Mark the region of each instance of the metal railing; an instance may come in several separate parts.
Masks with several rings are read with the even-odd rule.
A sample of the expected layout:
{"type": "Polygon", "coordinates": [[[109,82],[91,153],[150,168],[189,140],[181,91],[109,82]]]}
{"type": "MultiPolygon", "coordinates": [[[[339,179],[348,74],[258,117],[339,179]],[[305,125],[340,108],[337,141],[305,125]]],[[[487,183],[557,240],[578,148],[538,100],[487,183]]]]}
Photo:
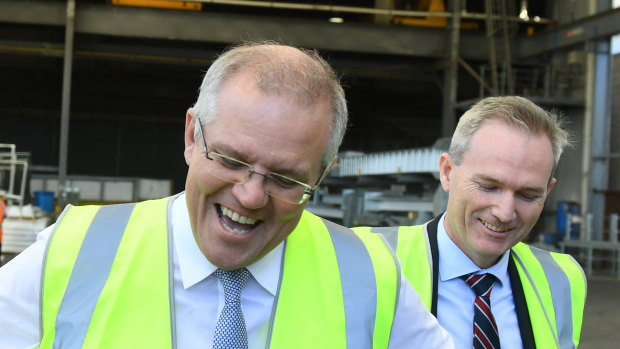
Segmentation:
{"type": "Polygon", "coordinates": [[[0,152],[0,179],[3,178],[5,173],[8,173],[8,184],[6,188],[0,188],[6,192],[7,202],[18,203],[21,207],[24,203],[24,201],[27,179],[27,174],[29,170],[29,163],[27,160],[19,159],[15,144],[0,144],[0,149],[8,149],[8,152],[0,152]],[[19,192],[16,191],[15,185],[17,172],[20,166],[22,170],[19,192]]]}
{"type": "Polygon", "coordinates": [[[604,251],[608,251],[612,253],[611,264],[612,270],[615,270],[615,276],[620,278],[620,242],[618,239],[618,230],[619,215],[615,213],[609,215],[607,220],[608,226],[607,230],[608,236],[607,240],[592,240],[592,225],[593,217],[590,212],[585,216],[584,233],[581,239],[572,240],[565,236],[565,240],[558,243],[563,253],[568,251],[568,249],[575,249],[585,251],[584,264],[585,273],[592,276],[594,259],[599,257],[594,254],[594,250],[604,251]]]}

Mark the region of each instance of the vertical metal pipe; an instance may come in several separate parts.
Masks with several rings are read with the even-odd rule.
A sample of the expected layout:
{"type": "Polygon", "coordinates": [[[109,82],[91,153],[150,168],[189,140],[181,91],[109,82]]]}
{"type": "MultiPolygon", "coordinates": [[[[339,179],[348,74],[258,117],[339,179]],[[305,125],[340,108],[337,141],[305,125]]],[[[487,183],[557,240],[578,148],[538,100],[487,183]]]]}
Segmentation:
{"type": "MultiPolygon", "coordinates": [[[[602,191],[608,188],[609,165],[609,158],[602,158],[602,154],[609,154],[610,144],[611,100],[611,65],[612,59],[610,51],[610,37],[600,41],[586,42],[583,49],[586,53],[585,90],[585,104],[583,134],[582,173],[582,209],[592,216],[593,238],[600,240],[602,236],[604,213],[604,195],[602,191]]],[[[609,9],[610,1],[594,0],[588,1],[590,15],[609,9]]]]}
{"type": "Polygon", "coordinates": [[[12,162],[10,165],[10,174],[9,183],[8,194],[13,194],[14,192],[16,169],[15,162],[17,161],[16,150],[16,144],[12,144],[8,146],[11,150],[10,155],[11,153],[10,159],[12,162]]]}
{"type": "Polygon", "coordinates": [[[504,1],[500,1],[499,3],[501,7],[502,19],[502,27],[504,44],[506,69],[505,72],[507,84],[507,94],[512,96],[515,92],[514,79],[512,69],[512,56],[510,42],[508,25],[506,4],[504,1]]]}
{"type": "Polygon", "coordinates": [[[593,44],[595,61],[592,73],[594,75],[592,96],[588,97],[592,102],[591,145],[591,156],[589,186],[589,207],[594,216],[594,232],[596,238],[601,239],[604,224],[605,202],[605,192],[608,188],[609,183],[609,157],[601,156],[610,153],[611,127],[611,91],[612,59],[610,49],[610,38],[593,44]]]}
{"type": "MultiPolygon", "coordinates": [[[[587,243],[586,262],[586,271],[585,271],[588,276],[592,274],[592,265],[593,253],[591,244],[587,243]]],[[[586,241],[589,242],[592,240],[592,224],[593,218],[591,213],[586,214],[586,224],[585,229],[586,241]]]]}
{"type": "Polygon", "coordinates": [[[28,179],[27,175],[28,173],[28,160],[23,160],[25,161],[21,162],[23,166],[22,176],[20,190],[20,209],[24,204],[25,193],[26,187],[26,183],[28,179]]]}
{"type": "Polygon", "coordinates": [[[618,243],[618,227],[619,215],[616,213],[612,213],[609,217],[609,236],[610,242],[614,243],[618,243]]]}
{"type": "Polygon", "coordinates": [[[551,95],[551,82],[552,76],[551,78],[552,72],[550,63],[545,65],[544,72],[544,85],[543,89],[544,91],[543,96],[546,97],[550,97],[551,95]]]}
{"type": "Polygon", "coordinates": [[[63,77],[62,95],[60,136],[59,159],[59,173],[58,194],[60,199],[60,194],[65,186],[67,171],[68,148],[69,134],[70,100],[71,94],[72,63],[73,53],[74,25],[75,17],[75,0],[67,0],[66,17],[65,48],[64,58],[63,77]]]}
{"type": "MultiPolygon", "coordinates": [[[[616,213],[612,213],[609,217],[610,242],[611,242],[617,245],[619,243],[618,236],[618,227],[619,215],[616,213]]],[[[616,249],[616,258],[615,263],[616,277],[620,278],[620,251],[616,249]]]]}
{"type": "Polygon", "coordinates": [[[489,46],[489,52],[490,66],[492,82],[491,86],[493,91],[493,95],[498,95],[498,82],[497,61],[495,41],[495,31],[493,23],[493,7],[492,0],[486,0],[486,14],[487,38],[489,46]]]}
{"type": "Polygon", "coordinates": [[[483,98],[485,94],[484,92],[485,90],[484,84],[485,78],[485,68],[482,64],[479,69],[480,71],[479,76],[480,74],[481,80],[481,82],[479,86],[479,98],[483,98]]]}
{"type": "Polygon", "coordinates": [[[592,96],[594,92],[594,73],[595,59],[593,54],[588,51],[586,43],[583,48],[586,53],[585,57],[584,88],[584,102],[582,151],[581,190],[581,204],[582,210],[590,215],[590,179],[591,175],[590,170],[591,163],[592,133],[592,126],[593,110],[592,96]]]}
{"type": "Polygon", "coordinates": [[[458,74],[459,41],[460,37],[460,28],[461,0],[451,0],[453,14],[450,29],[450,38],[448,51],[446,68],[444,71],[443,108],[442,115],[442,137],[451,137],[456,125],[456,118],[454,108],[457,100],[458,74]]]}
{"type": "Polygon", "coordinates": [[[562,240],[570,240],[570,236],[572,228],[573,215],[571,213],[567,213],[566,215],[565,228],[564,237],[563,235],[562,240]]]}

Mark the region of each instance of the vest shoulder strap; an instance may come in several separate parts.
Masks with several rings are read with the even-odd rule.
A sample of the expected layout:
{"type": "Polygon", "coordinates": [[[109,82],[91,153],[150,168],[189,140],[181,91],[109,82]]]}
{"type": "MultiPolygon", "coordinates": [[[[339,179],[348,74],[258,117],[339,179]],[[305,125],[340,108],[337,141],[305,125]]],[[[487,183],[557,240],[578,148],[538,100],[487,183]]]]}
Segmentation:
{"type": "Polygon", "coordinates": [[[401,261],[403,273],[419,295],[422,302],[429,312],[432,306],[433,296],[432,282],[433,278],[433,258],[431,250],[431,245],[424,225],[418,225],[416,226],[384,227],[359,227],[353,228],[354,231],[359,232],[367,231],[384,236],[389,245],[396,251],[397,258],[401,261]]]}
{"type": "Polygon", "coordinates": [[[544,347],[551,345],[562,347],[573,347],[578,344],[585,301],[585,277],[581,268],[571,257],[563,254],[549,252],[520,242],[512,248],[512,255],[522,284],[532,323],[538,324],[533,330],[537,345],[544,347]]]}
{"type": "Polygon", "coordinates": [[[281,280],[269,343],[269,348],[314,348],[318,347],[387,348],[398,292],[398,276],[397,263],[378,236],[368,236],[358,234],[349,229],[324,220],[305,211],[296,228],[287,238],[281,280]]]}
{"type": "Polygon", "coordinates": [[[101,346],[114,347],[118,345],[161,347],[163,343],[171,343],[170,317],[153,316],[153,314],[170,313],[167,212],[168,198],[132,204],[72,207],[64,212],[48,242],[45,255],[42,279],[41,307],[42,319],[42,336],[41,347],[94,347],[101,346]]]}

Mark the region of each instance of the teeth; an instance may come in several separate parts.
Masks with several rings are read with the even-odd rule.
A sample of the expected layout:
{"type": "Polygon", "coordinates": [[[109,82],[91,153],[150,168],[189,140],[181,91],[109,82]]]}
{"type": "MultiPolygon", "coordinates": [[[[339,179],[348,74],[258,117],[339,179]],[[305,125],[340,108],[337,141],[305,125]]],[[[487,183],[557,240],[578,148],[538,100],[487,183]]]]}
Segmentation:
{"type": "Polygon", "coordinates": [[[487,221],[482,221],[485,226],[491,230],[497,232],[502,232],[507,231],[503,229],[490,224],[491,223],[485,222],[487,221]]]}
{"type": "Polygon", "coordinates": [[[251,225],[255,224],[257,220],[253,218],[248,217],[239,215],[238,213],[224,206],[221,206],[222,212],[224,215],[228,217],[233,221],[237,222],[241,224],[246,224],[251,225]]]}
{"type": "Polygon", "coordinates": [[[251,230],[241,230],[234,228],[228,226],[227,224],[223,223],[223,224],[226,229],[234,234],[238,235],[242,235],[250,231],[251,230]]]}

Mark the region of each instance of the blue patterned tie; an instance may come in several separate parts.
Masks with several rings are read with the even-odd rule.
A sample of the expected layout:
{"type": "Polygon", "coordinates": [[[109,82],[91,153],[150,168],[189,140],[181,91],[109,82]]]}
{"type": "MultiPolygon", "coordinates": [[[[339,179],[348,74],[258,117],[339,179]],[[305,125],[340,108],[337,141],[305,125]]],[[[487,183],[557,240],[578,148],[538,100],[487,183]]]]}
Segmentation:
{"type": "Polygon", "coordinates": [[[250,272],[244,268],[230,270],[216,269],[215,274],[223,285],[225,298],[225,304],[216,326],[213,347],[215,349],[248,349],[248,340],[245,322],[241,308],[241,291],[247,282],[250,276],[250,272]]]}
{"type": "Polygon", "coordinates": [[[475,293],[476,297],[474,304],[474,318],[473,349],[500,349],[500,343],[498,333],[498,329],[493,315],[491,311],[490,296],[493,285],[496,277],[491,274],[469,274],[461,276],[472,289],[475,293]]]}

